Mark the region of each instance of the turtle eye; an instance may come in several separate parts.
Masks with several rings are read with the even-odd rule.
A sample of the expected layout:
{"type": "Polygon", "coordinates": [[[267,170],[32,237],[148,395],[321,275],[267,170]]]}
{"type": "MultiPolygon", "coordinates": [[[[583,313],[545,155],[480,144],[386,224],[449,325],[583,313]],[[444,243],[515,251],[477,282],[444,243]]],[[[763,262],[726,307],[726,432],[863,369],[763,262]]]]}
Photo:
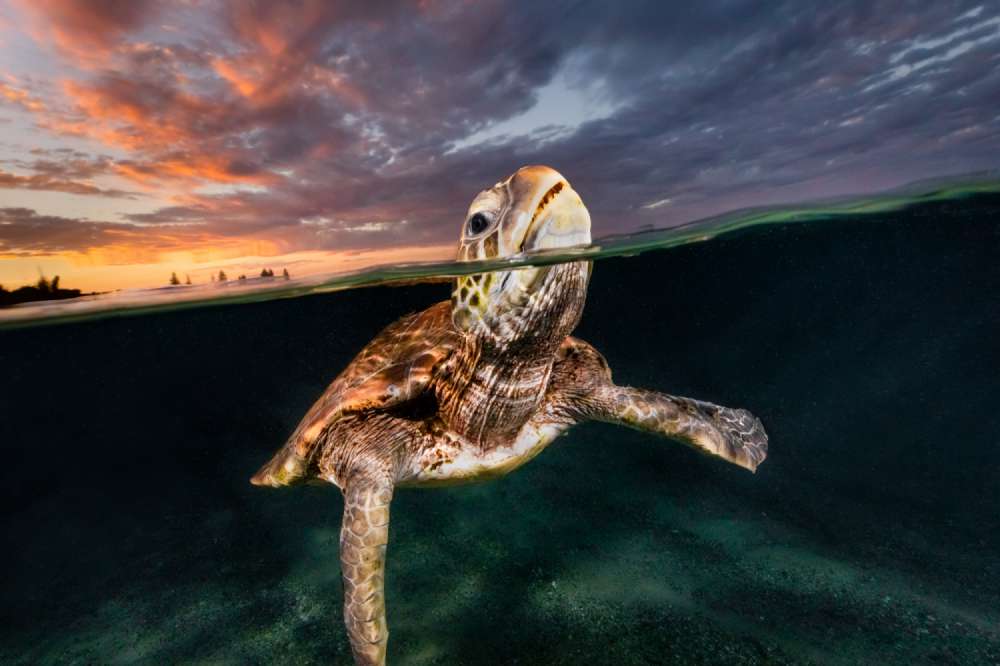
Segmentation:
{"type": "Polygon", "coordinates": [[[482,233],[489,227],[490,223],[489,218],[481,212],[477,212],[468,219],[467,228],[470,234],[475,235],[482,233]]]}

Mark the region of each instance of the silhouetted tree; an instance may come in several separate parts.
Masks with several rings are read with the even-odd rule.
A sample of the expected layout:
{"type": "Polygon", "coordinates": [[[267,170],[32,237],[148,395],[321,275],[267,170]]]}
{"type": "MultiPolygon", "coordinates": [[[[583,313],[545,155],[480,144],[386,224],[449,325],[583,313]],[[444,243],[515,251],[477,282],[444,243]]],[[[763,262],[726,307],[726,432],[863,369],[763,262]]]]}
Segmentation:
{"type": "Polygon", "coordinates": [[[290,279],[290,275],[287,269],[288,268],[283,268],[283,273],[282,271],[283,278],[287,280],[290,279]]]}
{"type": "Polygon", "coordinates": [[[64,289],[59,286],[59,279],[57,275],[51,282],[43,276],[32,286],[23,286],[9,292],[0,285],[0,308],[27,302],[73,298],[81,295],[80,289],[64,289]]]}
{"type": "Polygon", "coordinates": [[[274,272],[270,269],[266,268],[261,270],[260,277],[264,278],[273,277],[274,277],[274,272]]]}
{"type": "Polygon", "coordinates": [[[245,274],[241,274],[238,278],[238,280],[242,281],[246,280],[246,276],[245,274]]]}
{"type": "Polygon", "coordinates": [[[186,275],[186,279],[185,284],[190,285],[192,284],[190,276],[187,273],[186,275]]]}
{"type": "Polygon", "coordinates": [[[181,283],[175,272],[172,272],[169,282],[169,284],[173,286],[180,285],[181,283]]]}
{"type": "Polygon", "coordinates": [[[222,270],[220,270],[218,276],[218,281],[220,282],[224,282],[228,280],[226,273],[222,270]]]}

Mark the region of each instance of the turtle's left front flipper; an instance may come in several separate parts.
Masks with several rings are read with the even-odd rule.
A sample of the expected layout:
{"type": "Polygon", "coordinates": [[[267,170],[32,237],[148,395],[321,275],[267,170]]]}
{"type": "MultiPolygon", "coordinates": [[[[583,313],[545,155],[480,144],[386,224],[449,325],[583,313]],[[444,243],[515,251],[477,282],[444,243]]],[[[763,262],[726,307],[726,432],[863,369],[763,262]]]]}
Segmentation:
{"type": "Polygon", "coordinates": [[[630,387],[617,386],[609,382],[595,391],[586,401],[590,418],[620,424],[665,436],[717,456],[754,472],[767,456],[768,437],[760,420],[744,409],[733,409],[706,402],[630,387]]]}
{"type": "Polygon", "coordinates": [[[393,492],[393,483],[390,474],[374,471],[353,474],[347,481],[344,488],[344,511],[340,539],[340,555],[344,595],[344,619],[356,663],[370,666],[385,665],[388,631],[385,614],[384,577],[389,525],[389,507],[393,492]]]}
{"type": "Polygon", "coordinates": [[[550,382],[548,404],[554,418],[570,424],[590,419],[619,424],[668,437],[753,471],[766,458],[768,438],[760,421],[746,410],[729,408],[697,400],[614,384],[607,362],[599,352],[586,342],[569,336],[560,347],[550,382]]]}

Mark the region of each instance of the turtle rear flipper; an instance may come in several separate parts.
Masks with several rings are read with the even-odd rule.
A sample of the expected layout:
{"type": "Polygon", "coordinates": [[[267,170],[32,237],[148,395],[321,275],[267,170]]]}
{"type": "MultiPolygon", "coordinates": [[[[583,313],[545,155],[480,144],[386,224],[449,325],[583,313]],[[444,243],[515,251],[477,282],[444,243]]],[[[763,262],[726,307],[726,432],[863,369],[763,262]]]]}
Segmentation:
{"type": "Polygon", "coordinates": [[[344,510],[340,535],[340,556],[344,597],[343,602],[344,619],[356,663],[368,666],[381,666],[385,664],[388,633],[385,611],[384,586],[386,552],[389,530],[389,507],[393,493],[393,479],[387,470],[374,466],[351,475],[344,485],[344,510]]]}
{"type": "Polygon", "coordinates": [[[293,447],[287,446],[283,448],[250,479],[251,484],[259,486],[279,487],[291,485],[305,480],[308,475],[308,460],[298,455],[293,447]]]}

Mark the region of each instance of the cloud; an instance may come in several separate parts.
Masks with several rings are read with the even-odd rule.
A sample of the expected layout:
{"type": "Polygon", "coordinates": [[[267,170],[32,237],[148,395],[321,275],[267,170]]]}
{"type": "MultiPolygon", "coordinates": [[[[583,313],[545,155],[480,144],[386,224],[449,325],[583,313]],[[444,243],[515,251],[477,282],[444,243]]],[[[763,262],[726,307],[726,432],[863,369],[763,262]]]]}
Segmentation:
{"type": "MultiPolygon", "coordinates": [[[[895,2],[781,2],[768,5],[727,0],[690,4],[639,2],[627,12],[609,12],[597,2],[366,3],[305,1],[294,3],[132,3],[120,14],[102,2],[85,12],[78,3],[58,2],[27,10],[37,35],[54,43],[67,72],[47,90],[0,82],[0,95],[53,134],[87,138],[117,154],[94,167],[171,201],[161,209],[123,215],[135,237],[169,231],[168,243],[265,239],[284,250],[366,248],[449,242],[454,237],[471,196],[526,163],[549,163],[564,172],[592,209],[597,234],[673,224],[735,208],[874,190],[924,178],[997,166],[1000,143],[1000,42],[995,38],[1000,12],[980,3],[913,2],[904,15],[895,2]],[[589,100],[596,112],[581,113],[581,100],[589,100]]],[[[88,185],[87,158],[37,158],[29,176],[6,175],[24,188],[31,179],[69,189],[88,185]]]]}
{"type": "Polygon", "coordinates": [[[38,190],[61,192],[71,194],[109,197],[123,199],[136,199],[137,193],[113,189],[103,189],[89,184],[76,181],[55,178],[41,174],[22,176],[0,170],[0,188],[38,190]]]}
{"type": "Polygon", "coordinates": [[[130,0],[124,3],[113,0],[91,0],[84,2],[73,0],[18,0],[17,4],[31,25],[31,29],[38,40],[51,43],[64,54],[78,62],[91,63],[105,57],[132,32],[141,27],[144,22],[152,17],[158,3],[147,0],[130,0]]]}
{"type": "Polygon", "coordinates": [[[153,226],[130,223],[120,223],[42,214],[33,209],[20,207],[0,207],[0,257],[43,257],[55,255],[85,257],[93,264],[126,264],[155,263],[177,253],[210,257],[245,255],[257,249],[269,254],[276,254],[276,246],[265,239],[254,240],[241,237],[220,236],[199,224],[168,224],[153,226]]]}
{"type": "Polygon", "coordinates": [[[61,252],[83,252],[90,248],[108,245],[127,239],[134,242],[145,243],[149,240],[133,225],[108,223],[38,214],[35,210],[24,208],[0,208],[0,256],[23,256],[46,255],[61,252]]]}
{"type": "Polygon", "coordinates": [[[42,101],[23,89],[16,86],[0,81],[0,104],[17,107],[30,112],[40,112],[45,110],[45,106],[42,101]]]}
{"type": "Polygon", "coordinates": [[[94,184],[93,179],[108,175],[113,172],[113,161],[106,156],[92,157],[75,150],[52,150],[37,149],[30,151],[36,159],[7,160],[7,163],[22,171],[29,172],[23,175],[0,169],[0,189],[21,189],[58,192],[80,195],[105,197],[119,199],[135,199],[143,195],[136,192],[113,188],[104,188],[94,184]]]}

